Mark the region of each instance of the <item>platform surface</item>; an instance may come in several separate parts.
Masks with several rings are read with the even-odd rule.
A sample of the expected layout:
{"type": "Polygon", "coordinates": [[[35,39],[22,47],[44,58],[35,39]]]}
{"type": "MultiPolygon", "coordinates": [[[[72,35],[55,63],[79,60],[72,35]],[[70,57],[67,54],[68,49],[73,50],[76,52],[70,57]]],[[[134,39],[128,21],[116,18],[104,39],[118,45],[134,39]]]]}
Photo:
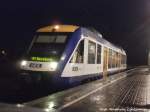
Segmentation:
{"type": "Polygon", "coordinates": [[[148,67],[139,67],[129,71],[114,75],[110,77],[105,81],[103,80],[99,80],[86,84],[70,89],[66,91],[59,92],[43,98],[41,98],[37,100],[25,103],[26,106],[30,106],[35,108],[39,108],[47,112],[58,112],[56,111],[65,112],[127,112],[125,111],[134,112],[150,112],[150,72],[148,67]]]}

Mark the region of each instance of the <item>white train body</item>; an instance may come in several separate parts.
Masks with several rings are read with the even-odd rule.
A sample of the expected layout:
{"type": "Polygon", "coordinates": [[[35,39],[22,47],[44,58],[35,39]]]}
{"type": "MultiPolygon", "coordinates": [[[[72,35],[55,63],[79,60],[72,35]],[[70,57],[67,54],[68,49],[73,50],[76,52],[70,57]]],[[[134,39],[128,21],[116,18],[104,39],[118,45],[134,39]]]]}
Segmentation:
{"type": "Polygon", "coordinates": [[[57,85],[57,86],[65,84],[70,84],[83,81],[83,80],[88,78],[97,77],[101,78],[105,76],[104,75],[119,71],[126,69],[126,55],[125,51],[121,48],[117,47],[109,42],[103,38],[101,34],[94,30],[91,31],[90,29],[76,26],[66,25],[61,25],[57,26],[51,26],[42,28],[37,31],[38,35],[34,38],[29,50],[29,51],[24,59],[21,64],[21,69],[24,71],[22,72],[28,74],[29,77],[33,74],[40,74],[36,76],[44,77],[46,73],[50,79],[53,79],[51,81],[57,85]],[[48,47],[43,50],[42,45],[45,46],[44,43],[52,47],[48,47]],[[54,34],[55,35],[59,37],[55,37],[55,42],[51,42],[52,38],[54,38],[54,34]],[[53,37],[51,38],[47,36],[52,35],[53,35],[53,37]],[[38,50],[36,49],[38,48],[33,46],[38,46],[39,44],[38,50]],[[65,38],[64,34],[68,34],[65,38]],[[49,55],[49,52],[53,52],[51,53],[49,55]],[[49,42],[46,41],[51,41],[49,42]],[[38,43],[41,42],[40,44],[38,43]]]}

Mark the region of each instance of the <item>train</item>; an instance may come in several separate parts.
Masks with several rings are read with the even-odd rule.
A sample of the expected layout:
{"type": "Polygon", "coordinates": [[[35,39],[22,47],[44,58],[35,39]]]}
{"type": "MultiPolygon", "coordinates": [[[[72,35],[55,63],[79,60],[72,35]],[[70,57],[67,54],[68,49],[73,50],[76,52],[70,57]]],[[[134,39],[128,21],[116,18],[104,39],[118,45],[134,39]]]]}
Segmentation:
{"type": "Polygon", "coordinates": [[[127,58],[126,52],[122,48],[115,45],[104,39],[101,33],[96,30],[92,28],[85,27],[72,25],[49,25],[51,26],[46,26],[38,29],[31,43],[27,52],[23,57],[20,63],[21,74],[27,82],[39,82],[43,81],[44,82],[48,81],[50,86],[57,88],[60,88],[78,84],[88,79],[96,79],[105,78],[109,76],[109,74],[120,71],[125,70],[127,66],[126,62],[127,58]]]}

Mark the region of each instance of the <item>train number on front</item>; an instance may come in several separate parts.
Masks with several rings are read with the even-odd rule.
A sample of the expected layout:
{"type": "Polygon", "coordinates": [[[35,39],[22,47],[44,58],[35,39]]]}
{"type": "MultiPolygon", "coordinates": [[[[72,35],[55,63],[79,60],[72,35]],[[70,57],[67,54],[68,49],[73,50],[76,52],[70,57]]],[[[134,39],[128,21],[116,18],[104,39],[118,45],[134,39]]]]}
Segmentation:
{"type": "Polygon", "coordinates": [[[78,67],[74,67],[73,66],[72,71],[78,71],[78,67]]]}

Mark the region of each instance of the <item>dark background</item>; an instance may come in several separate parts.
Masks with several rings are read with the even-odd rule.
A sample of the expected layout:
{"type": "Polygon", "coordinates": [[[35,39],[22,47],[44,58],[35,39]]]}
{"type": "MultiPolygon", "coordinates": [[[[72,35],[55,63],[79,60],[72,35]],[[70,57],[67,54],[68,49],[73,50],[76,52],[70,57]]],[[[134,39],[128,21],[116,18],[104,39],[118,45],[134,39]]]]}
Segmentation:
{"type": "Polygon", "coordinates": [[[49,25],[54,23],[69,24],[73,24],[83,26],[91,26],[95,28],[103,34],[104,38],[113,43],[123,47],[126,51],[128,56],[128,65],[142,65],[147,64],[147,57],[149,48],[150,38],[150,0],[1,0],[0,7],[0,49],[4,49],[7,51],[9,59],[18,59],[27,49],[31,41],[35,31],[42,26],[49,25]]]}

